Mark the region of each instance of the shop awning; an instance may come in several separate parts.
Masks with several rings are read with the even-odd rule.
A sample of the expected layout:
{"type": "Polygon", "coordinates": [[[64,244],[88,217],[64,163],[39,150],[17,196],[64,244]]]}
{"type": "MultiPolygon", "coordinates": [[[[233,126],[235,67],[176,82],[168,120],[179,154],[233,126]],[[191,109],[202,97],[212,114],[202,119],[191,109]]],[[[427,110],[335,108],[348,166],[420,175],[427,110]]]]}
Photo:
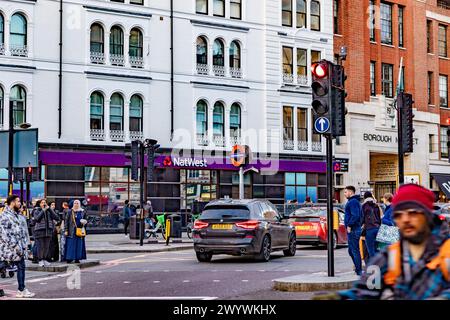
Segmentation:
{"type": "Polygon", "coordinates": [[[443,193],[444,192],[448,199],[449,197],[450,199],[450,174],[432,174],[433,178],[435,179],[439,186],[439,187],[443,193]]]}

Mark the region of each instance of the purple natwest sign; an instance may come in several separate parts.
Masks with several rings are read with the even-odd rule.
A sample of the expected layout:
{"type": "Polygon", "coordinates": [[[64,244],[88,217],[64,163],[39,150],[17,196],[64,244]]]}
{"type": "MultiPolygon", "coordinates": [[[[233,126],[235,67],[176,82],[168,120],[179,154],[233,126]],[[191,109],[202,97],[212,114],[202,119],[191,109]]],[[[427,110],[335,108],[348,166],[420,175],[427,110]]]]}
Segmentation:
{"type": "MultiPolygon", "coordinates": [[[[81,152],[45,151],[39,151],[39,158],[44,165],[69,165],[92,166],[123,167],[130,165],[130,160],[126,158],[123,153],[103,153],[81,152]]],[[[207,169],[212,170],[238,170],[238,168],[232,165],[230,158],[202,157],[187,157],[175,155],[174,156],[162,155],[156,157],[155,164],[157,167],[182,169],[182,168],[203,170],[207,169]]],[[[307,161],[287,160],[274,158],[255,159],[248,166],[262,171],[303,172],[313,172],[322,173],[326,172],[326,163],[317,161],[307,161]]]]}

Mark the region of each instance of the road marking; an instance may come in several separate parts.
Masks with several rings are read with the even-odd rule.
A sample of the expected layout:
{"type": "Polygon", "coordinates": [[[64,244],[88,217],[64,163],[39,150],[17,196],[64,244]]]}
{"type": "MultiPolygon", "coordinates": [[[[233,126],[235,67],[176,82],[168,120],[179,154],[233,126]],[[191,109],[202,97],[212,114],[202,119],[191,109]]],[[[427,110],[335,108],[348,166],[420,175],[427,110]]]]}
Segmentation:
{"type": "Polygon", "coordinates": [[[219,280],[213,280],[213,282],[217,283],[221,281],[219,280]]]}
{"type": "Polygon", "coordinates": [[[249,282],[249,280],[242,280],[242,282],[249,282]]]}
{"type": "Polygon", "coordinates": [[[46,282],[42,282],[42,283],[39,284],[41,285],[47,285],[47,283],[46,282]]]}
{"type": "Polygon", "coordinates": [[[96,284],[103,284],[103,282],[96,282],[96,284]]]}
{"type": "Polygon", "coordinates": [[[265,272],[265,270],[259,270],[259,272],[265,272]]]}
{"type": "Polygon", "coordinates": [[[132,282],[126,281],[122,282],[125,284],[130,284],[132,282]]]}
{"type": "Polygon", "coordinates": [[[102,271],[96,271],[97,275],[98,274],[102,273],[102,271]]]}
{"type": "Polygon", "coordinates": [[[290,272],[290,270],[284,270],[284,272],[290,272]]]}
{"type": "Polygon", "coordinates": [[[242,272],[244,270],[234,270],[237,272],[242,272]]]}
{"type": "Polygon", "coordinates": [[[183,280],[183,283],[189,283],[191,281],[189,280],[183,280]]]}
{"type": "Polygon", "coordinates": [[[166,272],[170,272],[170,270],[164,270],[163,272],[168,273],[166,272]]]}
{"type": "Polygon", "coordinates": [[[142,272],[147,273],[151,272],[149,271],[151,270],[145,270],[142,272]]]}
{"type": "Polygon", "coordinates": [[[153,281],[154,284],[156,284],[160,283],[160,281],[153,281]]]}

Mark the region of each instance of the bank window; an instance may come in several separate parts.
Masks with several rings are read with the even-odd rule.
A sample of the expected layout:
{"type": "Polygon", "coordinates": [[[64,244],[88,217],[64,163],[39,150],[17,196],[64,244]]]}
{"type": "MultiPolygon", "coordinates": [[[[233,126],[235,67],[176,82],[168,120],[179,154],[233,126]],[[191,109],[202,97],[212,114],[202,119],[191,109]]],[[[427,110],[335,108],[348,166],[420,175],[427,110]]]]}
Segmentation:
{"type": "Polygon", "coordinates": [[[389,64],[382,64],[382,84],[383,94],[387,97],[392,98],[393,96],[393,65],[389,64]]]}
{"type": "Polygon", "coordinates": [[[428,72],[427,86],[428,104],[431,105],[433,104],[433,91],[434,93],[433,86],[433,72],[428,72]]]}
{"type": "Polygon", "coordinates": [[[218,16],[223,17],[225,16],[225,0],[214,0],[213,6],[214,10],[214,16],[218,16]]]}
{"type": "Polygon", "coordinates": [[[375,1],[371,0],[369,6],[370,9],[369,14],[369,27],[370,37],[370,41],[375,41],[375,7],[374,2],[375,1]]]}
{"type": "Polygon", "coordinates": [[[297,200],[300,204],[304,202],[308,196],[310,197],[312,202],[317,203],[319,199],[319,189],[319,180],[319,174],[315,173],[285,173],[285,201],[297,200]]]}
{"type": "Polygon", "coordinates": [[[286,75],[292,75],[293,73],[293,48],[287,47],[283,47],[283,74],[286,75]]]}
{"type": "Polygon", "coordinates": [[[321,26],[320,21],[320,10],[321,10],[320,6],[320,2],[318,1],[313,0],[310,4],[311,8],[311,30],[318,31],[320,31],[321,26]]]}
{"type": "Polygon", "coordinates": [[[427,20],[427,51],[428,53],[432,53],[433,51],[433,43],[432,26],[432,22],[431,20],[427,20]]]}
{"type": "Polygon", "coordinates": [[[447,27],[442,25],[439,25],[438,40],[439,56],[443,57],[447,57],[447,27]]]}
{"type": "Polygon", "coordinates": [[[282,0],[282,25],[285,26],[292,27],[292,0],[282,0]]]}
{"type": "Polygon", "coordinates": [[[404,47],[404,7],[400,6],[398,8],[398,31],[399,43],[399,47],[404,47]]]}
{"type": "Polygon", "coordinates": [[[291,107],[283,107],[283,140],[285,143],[291,144],[292,142],[292,146],[285,146],[286,148],[291,149],[293,148],[293,142],[294,138],[293,129],[293,108],[291,107]]]}
{"type": "Polygon", "coordinates": [[[307,5],[306,0],[296,0],[296,10],[297,28],[306,28],[307,24],[307,5]]]}
{"type": "Polygon", "coordinates": [[[440,75],[439,78],[439,83],[440,103],[440,107],[444,107],[447,108],[448,106],[448,76],[446,75],[440,75]]]}
{"type": "Polygon", "coordinates": [[[305,49],[297,49],[297,74],[299,82],[300,83],[307,83],[307,50],[305,49]]]}
{"type": "Polygon", "coordinates": [[[390,4],[385,3],[381,3],[380,7],[381,23],[381,42],[385,44],[392,44],[392,5],[390,4]]]}
{"type": "Polygon", "coordinates": [[[375,61],[371,61],[370,64],[370,90],[371,96],[376,96],[376,63],[375,61]]]}
{"type": "Polygon", "coordinates": [[[440,138],[441,158],[448,158],[449,156],[449,149],[447,144],[448,142],[448,138],[447,131],[448,129],[449,131],[450,127],[441,127],[440,132],[440,138]]]}

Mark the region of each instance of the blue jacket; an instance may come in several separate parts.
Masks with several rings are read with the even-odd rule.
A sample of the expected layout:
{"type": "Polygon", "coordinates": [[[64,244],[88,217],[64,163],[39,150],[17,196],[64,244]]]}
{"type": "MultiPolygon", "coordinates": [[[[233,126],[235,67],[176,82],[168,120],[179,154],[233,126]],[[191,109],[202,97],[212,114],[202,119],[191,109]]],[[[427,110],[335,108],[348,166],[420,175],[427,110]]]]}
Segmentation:
{"type": "Polygon", "coordinates": [[[348,201],[345,207],[345,216],[344,221],[345,227],[351,227],[352,229],[356,229],[361,228],[362,224],[363,215],[362,212],[362,206],[360,202],[360,196],[358,195],[353,195],[348,201]]]}
{"type": "Polygon", "coordinates": [[[395,223],[392,216],[392,206],[390,205],[386,207],[383,218],[382,219],[382,224],[384,224],[390,226],[395,226],[395,223]]]}
{"type": "Polygon", "coordinates": [[[125,207],[124,205],[123,212],[124,217],[127,221],[131,216],[131,210],[129,206],[127,204],[125,207]]]}

